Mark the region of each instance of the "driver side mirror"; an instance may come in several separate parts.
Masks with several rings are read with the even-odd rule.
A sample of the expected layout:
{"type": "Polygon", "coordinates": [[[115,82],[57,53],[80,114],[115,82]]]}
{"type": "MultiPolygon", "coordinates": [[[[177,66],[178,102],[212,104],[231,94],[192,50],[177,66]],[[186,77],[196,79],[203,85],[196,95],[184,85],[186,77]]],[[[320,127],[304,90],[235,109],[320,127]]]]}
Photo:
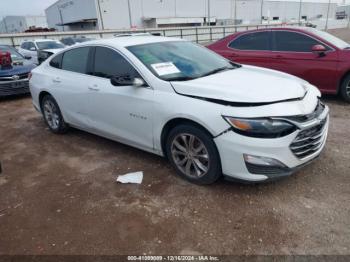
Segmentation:
{"type": "Polygon", "coordinates": [[[311,49],[313,53],[318,54],[320,56],[325,56],[325,52],[327,51],[326,47],[320,44],[319,44],[312,46],[312,49],[311,49]]]}
{"type": "Polygon", "coordinates": [[[141,78],[137,77],[131,77],[127,75],[125,76],[113,76],[111,79],[111,84],[115,86],[128,86],[141,87],[146,85],[145,81],[141,78]]]}
{"type": "Polygon", "coordinates": [[[30,56],[25,56],[23,57],[27,60],[31,60],[32,57],[30,56]]]}

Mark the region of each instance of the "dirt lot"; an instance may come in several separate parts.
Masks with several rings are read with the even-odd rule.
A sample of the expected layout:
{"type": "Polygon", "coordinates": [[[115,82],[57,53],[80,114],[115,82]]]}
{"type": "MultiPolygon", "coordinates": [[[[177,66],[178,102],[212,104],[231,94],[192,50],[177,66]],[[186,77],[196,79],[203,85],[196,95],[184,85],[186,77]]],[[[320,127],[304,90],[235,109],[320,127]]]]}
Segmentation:
{"type": "Polygon", "coordinates": [[[350,106],[333,97],[324,99],[331,109],[331,122],[328,143],[320,158],[293,176],[275,183],[256,185],[244,185],[222,181],[210,186],[196,186],[180,179],[164,159],[124,145],[76,130],[63,136],[51,134],[40,116],[33,108],[29,97],[0,100],[0,156],[3,172],[0,176],[0,254],[125,254],[284,254],[350,254],[350,110],[350,106]],[[140,170],[144,171],[143,185],[130,185],[118,184],[114,181],[117,175],[140,170]]]}
{"type": "Polygon", "coordinates": [[[328,143],[324,152],[318,160],[292,177],[275,183],[259,185],[243,185],[221,181],[211,186],[203,187],[190,184],[178,178],[167,162],[161,158],[99,137],[75,130],[64,136],[52,134],[46,127],[40,115],[32,108],[30,98],[8,100],[0,102],[0,156],[3,166],[3,173],[0,177],[0,254],[184,254],[188,253],[217,254],[350,254],[350,172],[350,132],[350,107],[333,98],[325,100],[330,105],[332,118],[328,143]],[[113,182],[116,175],[143,169],[145,175],[143,185],[124,185],[113,182]]]}

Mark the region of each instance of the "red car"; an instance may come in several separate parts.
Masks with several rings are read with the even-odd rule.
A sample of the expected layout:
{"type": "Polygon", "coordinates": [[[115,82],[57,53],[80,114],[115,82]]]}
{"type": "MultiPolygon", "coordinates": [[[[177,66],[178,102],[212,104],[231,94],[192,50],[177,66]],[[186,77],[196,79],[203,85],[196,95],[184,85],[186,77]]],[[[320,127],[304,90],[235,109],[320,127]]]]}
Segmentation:
{"type": "Polygon", "coordinates": [[[289,28],[283,27],[239,32],[224,38],[207,47],[228,59],[240,63],[264,67],[281,71],[297,76],[304,79],[317,87],[325,94],[336,94],[340,93],[347,102],[350,102],[350,44],[326,32],[320,31],[313,28],[289,28]]]}

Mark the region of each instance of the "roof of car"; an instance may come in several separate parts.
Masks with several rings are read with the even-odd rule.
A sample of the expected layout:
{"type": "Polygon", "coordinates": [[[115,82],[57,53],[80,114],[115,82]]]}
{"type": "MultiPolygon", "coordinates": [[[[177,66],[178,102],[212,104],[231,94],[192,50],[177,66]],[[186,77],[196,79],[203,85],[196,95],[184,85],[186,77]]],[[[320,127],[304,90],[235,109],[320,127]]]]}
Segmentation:
{"type": "Polygon", "coordinates": [[[175,38],[171,37],[153,36],[137,35],[139,36],[118,36],[113,38],[96,40],[90,41],[85,44],[86,45],[95,44],[110,45],[108,46],[123,47],[132,46],[145,44],[156,43],[164,42],[179,41],[186,41],[183,39],[175,38]]]}
{"type": "Polygon", "coordinates": [[[242,34],[247,32],[256,31],[276,30],[284,30],[299,31],[303,31],[314,32],[319,30],[311,27],[299,26],[284,26],[282,27],[269,27],[256,29],[252,29],[247,31],[241,31],[236,33],[238,34],[242,34]]]}
{"type": "Polygon", "coordinates": [[[56,42],[59,40],[49,39],[36,39],[32,40],[25,40],[22,42],[50,42],[55,41],[56,42]]]}

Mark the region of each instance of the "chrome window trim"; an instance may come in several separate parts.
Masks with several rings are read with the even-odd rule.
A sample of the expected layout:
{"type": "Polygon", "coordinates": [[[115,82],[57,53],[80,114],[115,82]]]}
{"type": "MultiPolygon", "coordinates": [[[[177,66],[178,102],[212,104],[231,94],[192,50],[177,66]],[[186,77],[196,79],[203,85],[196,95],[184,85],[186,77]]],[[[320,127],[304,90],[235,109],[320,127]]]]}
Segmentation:
{"type": "Polygon", "coordinates": [[[48,61],[47,65],[52,69],[59,70],[71,73],[82,75],[86,76],[100,79],[104,79],[109,80],[108,78],[91,75],[85,73],[81,73],[67,70],[60,68],[56,68],[50,65],[51,60],[55,57],[61,54],[64,56],[64,55],[66,52],[80,48],[89,47],[87,48],[98,47],[104,47],[112,50],[116,52],[129,62],[132,67],[138,72],[147,85],[147,86],[141,88],[146,88],[153,89],[145,79],[144,75],[143,75],[137,67],[128,57],[123,54],[117,49],[113,47],[106,45],[98,44],[94,44],[92,45],[88,45],[73,47],[67,50],[65,50],[56,54],[52,57],[49,58],[51,59],[46,61],[48,61]]]}
{"type": "Polygon", "coordinates": [[[323,41],[312,36],[306,33],[292,30],[288,29],[278,30],[265,29],[267,30],[262,30],[251,32],[245,32],[241,34],[236,38],[232,40],[227,44],[227,48],[238,51],[243,52],[249,52],[253,51],[258,52],[258,51],[263,52],[283,53],[295,53],[308,54],[312,54],[312,51],[308,52],[290,51],[282,51],[272,50],[272,45],[270,50],[253,50],[255,49],[250,50],[246,50],[238,49],[230,47],[230,44],[238,39],[243,36],[248,34],[252,34],[260,32],[271,32],[269,33],[278,32],[288,32],[300,34],[304,35],[311,38],[324,45],[325,46],[326,46],[331,50],[326,51],[325,53],[333,52],[337,50],[333,48],[333,47],[323,41]]]}

